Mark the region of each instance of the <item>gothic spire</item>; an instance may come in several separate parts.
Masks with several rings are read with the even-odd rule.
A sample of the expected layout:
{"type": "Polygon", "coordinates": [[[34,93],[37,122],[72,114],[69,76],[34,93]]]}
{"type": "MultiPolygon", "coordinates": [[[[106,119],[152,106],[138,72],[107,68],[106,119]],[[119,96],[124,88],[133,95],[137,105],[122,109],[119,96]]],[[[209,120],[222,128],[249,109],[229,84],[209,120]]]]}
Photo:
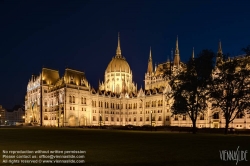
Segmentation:
{"type": "Polygon", "coordinates": [[[192,58],[193,60],[194,58],[194,48],[193,46],[192,58]]]}
{"type": "Polygon", "coordinates": [[[149,58],[148,62],[148,66],[147,73],[150,73],[150,75],[153,71],[153,66],[152,57],[151,48],[150,46],[149,58]]]}
{"type": "Polygon", "coordinates": [[[218,50],[217,54],[218,53],[219,54],[223,54],[222,50],[221,41],[219,41],[218,50]]]}
{"type": "Polygon", "coordinates": [[[118,31],[118,43],[116,51],[116,57],[117,57],[121,58],[121,54],[120,41],[120,35],[118,31]]]}
{"type": "Polygon", "coordinates": [[[178,34],[177,36],[176,45],[175,54],[179,54],[178,41],[178,34]]]}
{"type": "Polygon", "coordinates": [[[178,43],[178,37],[177,35],[176,46],[174,60],[174,67],[175,65],[178,69],[180,62],[179,50],[178,43]]]}
{"type": "Polygon", "coordinates": [[[150,47],[149,60],[150,61],[152,61],[152,57],[151,46],[150,47]]]}
{"type": "Polygon", "coordinates": [[[223,58],[223,54],[222,50],[221,41],[219,41],[218,48],[218,50],[216,58],[216,66],[220,66],[222,64],[223,58]]]}

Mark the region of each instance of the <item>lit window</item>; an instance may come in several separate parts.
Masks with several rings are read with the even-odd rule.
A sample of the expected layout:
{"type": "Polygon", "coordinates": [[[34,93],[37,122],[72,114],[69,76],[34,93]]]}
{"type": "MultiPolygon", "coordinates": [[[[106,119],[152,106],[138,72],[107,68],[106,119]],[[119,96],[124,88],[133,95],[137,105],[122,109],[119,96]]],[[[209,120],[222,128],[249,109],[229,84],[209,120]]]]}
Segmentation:
{"type": "Polygon", "coordinates": [[[162,121],[162,119],[160,115],[158,118],[158,121],[162,121]]]}
{"type": "Polygon", "coordinates": [[[170,117],[168,116],[166,116],[166,121],[169,121],[170,119],[170,117]]]}
{"type": "Polygon", "coordinates": [[[244,114],[242,113],[238,113],[236,117],[238,119],[240,119],[244,117],[244,114]]]}

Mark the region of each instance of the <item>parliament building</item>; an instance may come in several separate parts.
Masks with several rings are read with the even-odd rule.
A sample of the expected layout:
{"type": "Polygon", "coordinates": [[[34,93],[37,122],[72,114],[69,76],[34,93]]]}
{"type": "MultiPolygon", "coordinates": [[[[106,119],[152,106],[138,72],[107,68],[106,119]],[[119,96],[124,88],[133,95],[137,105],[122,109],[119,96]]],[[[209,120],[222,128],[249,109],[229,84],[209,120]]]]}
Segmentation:
{"type": "MultiPolygon", "coordinates": [[[[105,125],[109,126],[121,126],[130,125],[141,126],[145,125],[162,126],[179,126],[192,127],[192,122],[188,116],[182,115],[172,115],[171,110],[171,106],[174,100],[165,95],[172,90],[169,84],[170,75],[176,75],[181,71],[186,69],[185,64],[181,62],[179,52],[178,37],[176,41],[176,46],[173,59],[158,65],[153,68],[153,63],[151,49],[149,53],[148,66],[145,75],[145,88],[138,88],[133,81],[132,71],[121,51],[119,34],[118,36],[118,43],[115,56],[111,60],[106,69],[104,75],[104,81],[100,82],[97,89],[93,88],[85,76],[85,72],[67,68],[61,77],[58,70],[47,68],[42,68],[40,75],[33,75],[29,81],[27,87],[27,93],[25,97],[25,123],[30,123],[42,126],[54,126],[58,127],[69,126],[101,126],[105,125]]],[[[218,128],[225,127],[225,120],[222,113],[219,109],[215,110],[209,109],[203,114],[199,115],[196,126],[200,128],[206,127],[209,128],[218,128]]],[[[250,129],[250,115],[246,114],[245,116],[237,117],[229,127],[240,128],[246,128],[250,129]]],[[[221,42],[219,44],[218,55],[222,54],[221,42]]],[[[194,58],[194,49],[192,55],[194,58]]],[[[217,56],[217,60],[221,57],[217,56]]]]}

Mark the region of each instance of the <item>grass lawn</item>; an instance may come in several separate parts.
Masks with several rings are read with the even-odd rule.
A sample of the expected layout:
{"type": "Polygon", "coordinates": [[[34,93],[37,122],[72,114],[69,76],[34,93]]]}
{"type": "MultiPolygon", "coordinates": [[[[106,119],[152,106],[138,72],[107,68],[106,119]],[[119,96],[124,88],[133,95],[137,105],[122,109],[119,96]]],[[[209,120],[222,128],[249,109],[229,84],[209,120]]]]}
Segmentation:
{"type": "MultiPolygon", "coordinates": [[[[88,129],[66,128],[43,128],[25,127],[21,128],[0,128],[0,132],[1,158],[0,165],[12,165],[2,163],[2,150],[81,150],[86,151],[85,158],[85,164],[54,164],[58,166],[61,165],[154,165],[177,166],[214,166],[224,166],[236,165],[235,161],[221,161],[219,150],[236,150],[238,146],[240,146],[239,150],[246,150],[250,151],[250,136],[236,135],[204,134],[198,133],[196,134],[158,131],[130,131],[110,130],[88,129]]],[[[250,161],[242,161],[237,164],[238,166],[250,165],[250,161]]],[[[13,166],[30,165],[52,165],[50,164],[13,164],[13,166]]],[[[247,152],[247,160],[250,160],[250,154],[247,152]]]]}

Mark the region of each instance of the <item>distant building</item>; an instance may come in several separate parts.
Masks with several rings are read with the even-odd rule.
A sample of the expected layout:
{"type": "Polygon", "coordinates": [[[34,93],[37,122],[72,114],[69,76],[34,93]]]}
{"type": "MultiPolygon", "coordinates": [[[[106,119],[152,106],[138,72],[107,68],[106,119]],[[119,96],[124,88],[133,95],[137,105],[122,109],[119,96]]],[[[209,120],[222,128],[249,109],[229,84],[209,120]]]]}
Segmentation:
{"type": "Polygon", "coordinates": [[[16,125],[18,123],[23,123],[25,121],[24,116],[25,115],[24,108],[22,106],[18,105],[15,106],[11,109],[6,109],[5,114],[5,119],[4,124],[7,125],[16,125]]]}
{"type": "Polygon", "coordinates": [[[6,109],[3,108],[1,104],[0,106],[0,125],[4,125],[5,121],[5,115],[6,109]]]}
{"type": "MultiPolygon", "coordinates": [[[[151,49],[150,50],[147,71],[145,75],[145,89],[138,89],[136,84],[132,81],[132,71],[124,56],[122,56],[119,35],[118,37],[118,44],[116,54],[110,61],[104,74],[104,81],[99,83],[98,89],[92,88],[86,78],[84,72],[66,68],[62,77],[58,76],[60,71],[46,68],[42,68],[41,72],[38,76],[33,75],[29,81],[27,87],[27,93],[25,97],[25,122],[38,124],[42,126],[88,126],[111,125],[133,125],[140,126],[144,125],[163,126],[167,125],[172,126],[183,126],[192,127],[192,122],[188,116],[180,115],[172,116],[171,107],[174,99],[167,98],[166,93],[172,89],[169,84],[170,76],[178,74],[181,71],[186,69],[186,65],[181,62],[177,37],[175,52],[173,61],[169,61],[157,65],[153,70],[153,61],[151,49]],[[165,73],[168,73],[166,77],[165,73]]],[[[220,128],[225,126],[225,122],[220,111],[214,110],[209,110],[203,115],[199,115],[197,122],[197,127],[203,127],[220,128]]],[[[241,128],[250,128],[250,115],[238,117],[230,125],[230,127],[241,128]]],[[[219,44],[219,49],[216,64],[220,65],[222,60],[221,53],[222,53],[221,44],[219,44]]],[[[194,58],[194,49],[192,56],[194,58]]]]}

